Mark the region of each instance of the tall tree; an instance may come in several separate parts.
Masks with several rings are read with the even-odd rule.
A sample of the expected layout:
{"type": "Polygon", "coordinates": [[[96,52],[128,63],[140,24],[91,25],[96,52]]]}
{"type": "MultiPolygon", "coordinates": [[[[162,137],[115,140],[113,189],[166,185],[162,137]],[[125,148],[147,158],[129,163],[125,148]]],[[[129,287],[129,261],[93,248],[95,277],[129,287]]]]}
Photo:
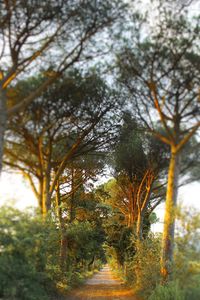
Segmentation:
{"type": "MultiPolygon", "coordinates": [[[[56,209],[55,213],[59,222],[61,234],[60,253],[60,257],[61,269],[63,269],[66,264],[68,254],[69,242],[68,232],[67,231],[68,227],[76,223],[90,221],[95,223],[102,222],[98,220],[99,214],[96,210],[97,202],[93,195],[91,191],[91,182],[95,180],[100,171],[102,167],[102,163],[98,157],[92,153],[86,153],[88,154],[79,156],[70,163],[65,170],[64,174],[59,179],[56,189],[55,201],[56,205],[56,209]]],[[[95,256],[96,250],[94,253],[93,259],[95,256]]]]}
{"type": "MultiPolygon", "coordinates": [[[[48,88],[39,98],[35,99],[26,111],[15,116],[9,123],[9,127],[8,136],[5,149],[6,155],[5,163],[16,169],[21,170],[28,179],[38,199],[39,205],[44,216],[51,206],[51,200],[59,179],[69,163],[74,158],[89,152],[98,150],[101,151],[105,148],[115,135],[115,128],[112,122],[112,116],[116,107],[116,96],[96,74],[89,74],[83,77],[75,71],[75,74],[64,78],[57,83],[48,88]],[[35,183],[35,178],[38,183],[35,183]]],[[[35,79],[31,82],[26,82],[13,90],[19,94],[12,97],[14,101],[21,98],[21,94],[26,93],[27,88],[34,89],[35,85],[35,79]]]]}
{"type": "Polygon", "coordinates": [[[138,240],[142,240],[145,235],[144,228],[144,218],[148,219],[152,212],[162,200],[165,194],[165,186],[166,182],[161,179],[165,176],[167,164],[167,160],[169,153],[167,146],[161,153],[160,148],[161,143],[154,138],[144,132],[141,126],[134,120],[128,112],[124,116],[124,122],[120,132],[118,141],[113,154],[114,181],[110,182],[110,186],[111,198],[113,199],[112,204],[120,210],[124,215],[127,222],[127,226],[132,228],[138,240]]]}
{"type": "Polygon", "coordinates": [[[191,23],[187,14],[183,11],[178,15],[171,11],[170,8],[164,9],[157,25],[153,27],[153,32],[149,31],[149,36],[144,38],[140,32],[135,40],[135,47],[131,48],[128,44],[119,55],[119,64],[121,72],[120,80],[128,93],[130,99],[139,118],[150,132],[165,144],[169,145],[171,154],[168,175],[168,179],[164,225],[161,266],[161,271],[164,281],[168,279],[172,273],[173,252],[176,204],[177,200],[178,182],[180,171],[180,157],[183,149],[190,139],[198,130],[200,126],[199,82],[200,78],[199,35],[200,30],[198,19],[196,19],[191,23]],[[163,127],[163,134],[156,130],[157,122],[163,127]]]}
{"type": "MultiPolygon", "coordinates": [[[[42,2],[35,0],[11,0],[0,2],[0,36],[1,40],[0,47],[0,171],[2,167],[3,144],[6,127],[7,119],[12,117],[18,112],[23,110],[50,85],[70,67],[84,57],[89,57],[88,52],[88,47],[96,33],[110,26],[116,18],[120,15],[122,5],[118,1],[110,3],[110,1],[77,1],[73,0],[65,1],[61,0],[57,1],[53,0],[42,2]],[[8,101],[7,90],[10,84],[19,80],[23,77],[28,77],[33,71],[38,69],[38,66],[42,66],[47,75],[46,80],[40,84],[33,91],[27,92],[18,104],[10,106],[8,101]]],[[[94,55],[94,47],[92,44],[92,51],[94,55]]]]}

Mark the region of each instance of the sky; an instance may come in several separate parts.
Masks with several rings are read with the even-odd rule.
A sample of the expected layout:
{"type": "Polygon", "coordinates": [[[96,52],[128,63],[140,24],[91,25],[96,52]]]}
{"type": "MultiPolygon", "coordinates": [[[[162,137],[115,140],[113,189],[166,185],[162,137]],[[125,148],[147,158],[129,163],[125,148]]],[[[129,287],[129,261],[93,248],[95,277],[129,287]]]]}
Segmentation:
{"type": "Polygon", "coordinates": [[[37,207],[37,200],[31,189],[28,182],[24,179],[22,175],[18,173],[7,173],[3,172],[1,176],[0,183],[0,206],[8,204],[14,204],[17,208],[22,210],[29,206],[37,207]]]}
{"type": "MultiPolygon", "coordinates": [[[[189,184],[180,188],[179,187],[178,198],[178,205],[189,207],[195,207],[199,212],[200,214],[200,184],[199,182],[196,182],[189,184]]],[[[152,225],[152,231],[157,232],[162,232],[163,226],[164,213],[165,203],[160,204],[155,211],[159,220],[159,222],[157,223],[152,225]]]]}

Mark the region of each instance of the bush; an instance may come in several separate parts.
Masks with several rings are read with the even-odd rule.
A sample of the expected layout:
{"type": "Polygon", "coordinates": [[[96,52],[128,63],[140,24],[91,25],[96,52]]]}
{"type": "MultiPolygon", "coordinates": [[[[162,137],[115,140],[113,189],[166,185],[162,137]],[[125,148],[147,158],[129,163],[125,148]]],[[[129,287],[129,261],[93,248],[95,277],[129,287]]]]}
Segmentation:
{"type": "Polygon", "coordinates": [[[185,300],[199,300],[200,298],[200,287],[192,287],[194,288],[189,288],[185,290],[185,300]]]}
{"type": "Polygon", "coordinates": [[[179,282],[178,280],[176,281],[172,281],[166,285],[162,286],[163,285],[158,285],[149,298],[149,300],[199,300],[200,298],[200,286],[198,285],[194,286],[190,286],[183,288],[179,282]]]}
{"type": "Polygon", "coordinates": [[[2,208],[0,215],[0,242],[1,246],[0,261],[0,297],[7,299],[34,300],[41,299],[49,299],[47,291],[51,284],[51,281],[45,271],[47,253],[45,233],[46,225],[34,216],[29,214],[25,214],[11,208],[2,208]]]}
{"type": "Polygon", "coordinates": [[[0,213],[0,298],[12,300],[46,300],[52,295],[62,290],[66,291],[71,286],[81,282],[87,274],[88,270],[100,265],[101,259],[103,257],[101,244],[104,239],[100,228],[96,228],[94,223],[86,222],[67,224],[65,233],[67,238],[68,244],[66,251],[66,264],[65,268],[61,267],[60,252],[60,243],[61,233],[57,224],[49,217],[44,221],[35,211],[24,212],[8,207],[3,207],[0,213]]]}
{"type": "Polygon", "coordinates": [[[200,267],[199,260],[200,250],[199,246],[200,230],[200,218],[199,211],[193,208],[182,207],[177,210],[177,224],[175,248],[175,258],[174,271],[173,278],[177,279],[164,286],[158,285],[149,299],[154,300],[159,299],[168,300],[172,299],[191,300],[196,300],[200,299],[200,267]]]}
{"type": "Polygon", "coordinates": [[[177,281],[173,282],[171,282],[166,285],[158,285],[151,296],[150,295],[149,300],[184,300],[185,298],[185,294],[183,290],[184,289],[181,289],[177,281]]]}
{"type": "Polygon", "coordinates": [[[141,290],[142,295],[146,299],[155,288],[158,283],[159,283],[160,279],[160,237],[152,234],[144,240],[139,244],[137,248],[138,250],[132,262],[132,272],[134,275],[134,279],[133,283],[137,283],[136,284],[137,289],[141,290]]]}
{"type": "Polygon", "coordinates": [[[111,266],[113,270],[117,270],[117,275],[124,279],[128,285],[132,286],[146,299],[152,292],[152,291],[160,281],[160,236],[151,234],[137,246],[138,252],[135,251],[136,247],[136,241],[133,236],[126,250],[124,257],[124,261],[123,266],[119,264],[117,253],[115,247],[107,247],[106,250],[108,257],[108,261],[111,266]],[[128,253],[129,248],[132,252],[128,253]]]}

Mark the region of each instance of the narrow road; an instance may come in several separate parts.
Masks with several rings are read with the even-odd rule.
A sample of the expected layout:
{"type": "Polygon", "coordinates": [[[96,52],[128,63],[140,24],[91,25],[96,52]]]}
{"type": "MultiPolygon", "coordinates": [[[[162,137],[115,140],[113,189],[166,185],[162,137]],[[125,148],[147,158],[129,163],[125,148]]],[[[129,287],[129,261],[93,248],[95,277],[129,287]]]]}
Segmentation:
{"type": "Polygon", "coordinates": [[[134,297],[133,292],[124,285],[123,284],[120,280],[115,278],[108,267],[104,267],[103,269],[96,274],[90,279],[87,280],[84,286],[72,292],[67,296],[66,300],[126,300],[136,300],[136,297],[134,297]]]}

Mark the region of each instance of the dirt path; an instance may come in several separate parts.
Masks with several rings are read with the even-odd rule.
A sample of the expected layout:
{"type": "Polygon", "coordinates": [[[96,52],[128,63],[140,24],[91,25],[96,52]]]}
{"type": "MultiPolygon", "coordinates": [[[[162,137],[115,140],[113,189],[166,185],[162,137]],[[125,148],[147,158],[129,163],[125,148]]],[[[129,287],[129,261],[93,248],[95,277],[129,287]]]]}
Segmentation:
{"type": "Polygon", "coordinates": [[[126,300],[136,300],[131,290],[126,288],[120,280],[115,278],[114,277],[109,268],[110,267],[104,267],[101,271],[96,274],[90,279],[87,280],[85,285],[81,288],[74,291],[68,296],[67,296],[66,300],[126,300]]]}

